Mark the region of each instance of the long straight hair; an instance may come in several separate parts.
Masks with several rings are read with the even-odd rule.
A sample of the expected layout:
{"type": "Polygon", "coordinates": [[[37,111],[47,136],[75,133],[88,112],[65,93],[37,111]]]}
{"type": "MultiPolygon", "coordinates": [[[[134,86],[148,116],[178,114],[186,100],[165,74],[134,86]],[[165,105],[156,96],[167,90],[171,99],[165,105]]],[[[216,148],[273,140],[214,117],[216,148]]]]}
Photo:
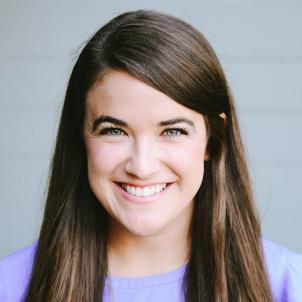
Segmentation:
{"type": "Polygon", "coordinates": [[[26,301],[80,302],[102,301],[107,270],[107,213],[91,191],[87,175],[87,158],[83,137],[83,125],[87,92],[110,70],[124,71],[165,94],[177,102],[203,115],[206,121],[208,136],[207,152],[210,159],[206,161],[203,181],[195,197],[190,236],[190,256],[183,282],[184,297],[186,302],[217,301],[221,302],[246,301],[272,302],[270,287],[263,259],[260,226],[255,209],[248,172],[233,99],[221,66],[211,46],[202,34],[186,22],[172,16],[153,11],[139,10],[117,16],[95,33],[82,50],[71,74],[64,102],[51,169],[44,217],[39,238],[31,277],[26,294],[26,301]],[[223,112],[226,118],[220,117],[223,112]]]}

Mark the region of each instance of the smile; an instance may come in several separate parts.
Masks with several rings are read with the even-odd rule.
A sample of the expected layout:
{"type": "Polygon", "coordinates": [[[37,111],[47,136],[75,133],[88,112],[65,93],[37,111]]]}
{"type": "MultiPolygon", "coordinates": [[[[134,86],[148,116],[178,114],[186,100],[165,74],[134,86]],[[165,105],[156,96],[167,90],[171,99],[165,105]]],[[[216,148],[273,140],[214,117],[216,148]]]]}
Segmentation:
{"type": "Polygon", "coordinates": [[[173,183],[164,183],[154,184],[149,186],[139,187],[131,185],[124,183],[115,182],[117,188],[121,195],[127,200],[136,203],[142,203],[156,201],[161,200],[164,194],[172,187],[173,183]]]}
{"type": "Polygon", "coordinates": [[[142,187],[137,187],[122,183],[121,186],[126,192],[132,195],[140,197],[142,196],[144,197],[151,196],[157,194],[158,194],[164,190],[166,188],[167,184],[158,184],[150,186],[142,187]]]}

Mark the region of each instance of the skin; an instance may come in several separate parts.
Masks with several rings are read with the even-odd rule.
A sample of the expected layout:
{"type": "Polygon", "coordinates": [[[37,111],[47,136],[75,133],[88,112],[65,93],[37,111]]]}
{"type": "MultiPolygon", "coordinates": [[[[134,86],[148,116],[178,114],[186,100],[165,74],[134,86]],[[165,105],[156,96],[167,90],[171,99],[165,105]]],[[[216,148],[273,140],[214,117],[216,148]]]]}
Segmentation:
{"type": "Polygon", "coordinates": [[[179,104],[169,97],[128,74],[120,71],[109,71],[89,92],[87,97],[84,133],[88,163],[88,176],[90,185],[97,198],[110,215],[110,227],[108,245],[108,252],[109,273],[114,276],[144,276],[173,270],[187,262],[189,249],[188,240],[188,235],[195,195],[201,185],[203,176],[207,136],[205,122],[202,115],[179,104]],[[143,185],[158,183],[172,183],[171,187],[162,196],[159,200],[150,202],[132,202],[124,198],[118,189],[115,182],[120,182],[143,185]],[[102,115],[110,116],[126,122],[129,126],[120,126],[107,122],[95,126],[95,121],[102,115]],[[158,126],[158,122],[174,119],[179,117],[185,118],[192,122],[194,126],[181,122],[173,125],[163,126],[158,126]],[[187,135],[178,130],[170,130],[178,127],[186,129],[187,135]],[[111,130],[103,130],[108,127],[114,127],[119,129],[111,130]]]}

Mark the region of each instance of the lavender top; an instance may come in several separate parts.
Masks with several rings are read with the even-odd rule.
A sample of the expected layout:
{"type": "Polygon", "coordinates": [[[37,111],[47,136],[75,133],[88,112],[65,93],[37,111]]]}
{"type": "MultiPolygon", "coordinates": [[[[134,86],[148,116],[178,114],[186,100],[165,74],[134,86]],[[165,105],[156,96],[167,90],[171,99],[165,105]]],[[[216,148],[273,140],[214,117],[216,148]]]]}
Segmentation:
{"type": "MultiPolygon", "coordinates": [[[[164,302],[168,301],[179,302],[184,301],[181,290],[181,285],[185,269],[185,265],[176,270],[169,272],[156,275],[135,278],[115,277],[106,280],[105,286],[104,299],[105,302],[113,301],[118,302],[146,302],[151,301],[164,302]],[[110,292],[110,284],[112,289],[110,292]]],[[[267,240],[263,239],[263,244],[267,269],[269,274],[270,282],[275,302],[302,302],[302,255],[294,253],[283,247],[278,246],[267,240]]],[[[0,262],[0,302],[15,302],[23,301],[22,296],[28,283],[30,275],[36,244],[35,243],[30,246],[16,252],[0,262]]]]}

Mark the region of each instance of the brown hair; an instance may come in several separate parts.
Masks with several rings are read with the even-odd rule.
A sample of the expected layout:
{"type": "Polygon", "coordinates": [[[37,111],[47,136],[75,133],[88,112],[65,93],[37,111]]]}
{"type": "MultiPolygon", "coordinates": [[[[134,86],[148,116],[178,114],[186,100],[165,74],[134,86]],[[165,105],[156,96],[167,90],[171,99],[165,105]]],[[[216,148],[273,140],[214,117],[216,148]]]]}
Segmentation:
{"type": "Polygon", "coordinates": [[[106,238],[107,214],[90,189],[87,177],[86,152],[83,139],[83,121],[85,114],[85,102],[88,91],[102,76],[107,70],[123,70],[147,84],[164,93],[179,103],[202,114],[206,120],[208,135],[207,151],[210,159],[206,162],[203,182],[196,195],[190,233],[191,252],[183,282],[184,295],[187,302],[208,301],[272,301],[268,279],[264,266],[260,229],[254,205],[245,157],[232,96],[220,64],[213,50],[201,33],[185,22],[174,17],[153,11],[140,10],[119,15],[104,26],[89,40],[79,56],[71,75],[66,94],[52,163],[47,200],[31,278],[25,301],[102,301],[104,282],[107,272],[106,238]],[[221,118],[220,113],[225,113],[226,119],[221,118]]]}

